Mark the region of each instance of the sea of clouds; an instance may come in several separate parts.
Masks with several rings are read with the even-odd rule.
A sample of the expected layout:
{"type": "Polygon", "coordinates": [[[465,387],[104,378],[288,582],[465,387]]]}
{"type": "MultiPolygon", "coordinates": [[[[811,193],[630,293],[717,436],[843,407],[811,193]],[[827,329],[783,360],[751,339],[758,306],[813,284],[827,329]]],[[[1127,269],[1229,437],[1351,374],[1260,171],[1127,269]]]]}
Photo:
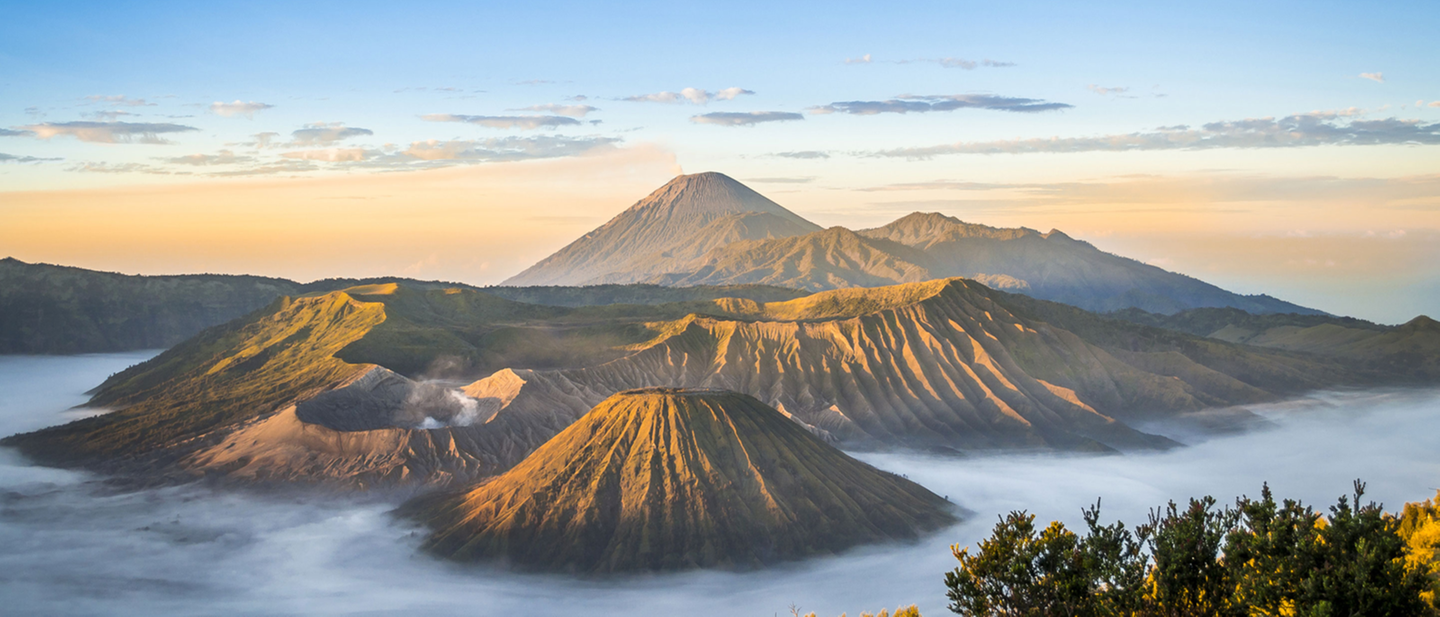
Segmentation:
{"type": "MultiPolygon", "coordinates": [[[[8,614],[87,615],[385,615],[418,612],[425,614],[628,615],[786,615],[791,605],[826,616],[918,603],[924,615],[946,615],[942,576],[953,564],[950,543],[973,544],[988,534],[998,515],[1019,508],[1078,527],[1081,509],[1101,498],[1103,519],[1141,522],[1151,507],[1208,493],[1226,502],[1242,494],[1256,495],[1267,480],[1278,495],[1328,507],[1359,477],[1370,483],[1367,496],[1395,510],[1404,502],[1430,498],[1440,481],[1440,391],[1374,391],[1319,394],[1282,404],[1250,408],[1269,422],[1255,431],[1200,439],[1182,432],[1173,435],[1192,446],[1161,453],[1096,456],[1029,454],[954,459],[891,453],[859,454],[866,462],[905,475],[971,511],[965,522],[911,545],[869,547],[846,554],[753,573],[697,572],[600,581],[515,573],[443,563],[415,551],[423,532],[388,516],[394,504],[383,499],[221,492],[194,486],[117,493],[92,474],[32,466],[9,449],[0,449],[0,597],[8,614]]],[[[68,410],[109,374],[152,356],[154,351],[65,357],[0,357],[0,435],[31,430],[93,413],[68,410]]]]}

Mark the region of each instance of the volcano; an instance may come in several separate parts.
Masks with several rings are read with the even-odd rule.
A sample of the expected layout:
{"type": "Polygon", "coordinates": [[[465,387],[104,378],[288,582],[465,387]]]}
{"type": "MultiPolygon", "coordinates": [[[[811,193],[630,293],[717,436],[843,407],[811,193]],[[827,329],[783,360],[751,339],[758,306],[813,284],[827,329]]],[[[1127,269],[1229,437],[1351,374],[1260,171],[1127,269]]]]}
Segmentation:
{"type": "Polygon", "coordinates": [[[424,546],[437,555],[461,561],[501,561],[525,569],[595,574],[701,568],[752,569],[776,562],[835,553],[865,543],[911,540],[956,521],[950,502],[912,482],[852,459],[752,396],[723,390],[654,388],[621,392],[610,397],[505,474],[455,495],[421,498],[402,509],[434,529],[424,546]]]}

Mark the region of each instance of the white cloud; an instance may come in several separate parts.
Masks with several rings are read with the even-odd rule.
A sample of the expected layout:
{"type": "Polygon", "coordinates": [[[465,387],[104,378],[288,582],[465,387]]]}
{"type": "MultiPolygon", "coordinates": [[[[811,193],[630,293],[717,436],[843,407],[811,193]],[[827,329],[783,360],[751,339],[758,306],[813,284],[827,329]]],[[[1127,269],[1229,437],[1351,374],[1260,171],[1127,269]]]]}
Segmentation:
{"type": "Polygon", "coordinates": [[[710,124],[724,126],[752,126],[756,124],[767,122],[805,120],[804,116],[798,113],[773,111],[758,111],[754,112],[716,112],[693,116],[690,121],[699,124],[710,124]]]}
{"type": "Polygon", "coordinates": [[[11,162],[18,163],[30,163],[37,162],[58,161],[62,158],[46,158],[30,156],[19,156],[2,153],[0,153],[0,163],[7,163],[11,162]]]}
{"type": "Polygon", "coordinates": [[[116,109],[110,110],[101,110],[82,114],[82,115],[108,121],[113,121],[124,116],[134,116],[139,115],[128,111],[116,109]]]}
{"type": "Polygon", "coordinates": [[[58,136],[71,136],[85,142],[108,143],[128,143],[165,144],[169,142],[158,136],[162,134],[185,132],[199,130],[194,127],[168,123],[141,123],[73,121],[58,123],[44,123],[20,127],[37,138],[46,140],[58,136]]]}
{"type": "Polygon", "coordinates": [[[865,54],[856,58],[848,58],[843,62],[846,64],[868,64],[872,63],[872,58],[871,54],[865,54]]]}
{"type": "Polygon", "coordinates": [[[253,162],[255,158],[246,156],[237,156],[232,150],[221,150],[212,155],[204,154],[196,154],[160,159],[166,163],[197,166],[236,164],[253,162]]]}
{"type": "Polygon", "coordinates": [[[1375,145],[1379,144],[1440,145],[1440,123],[1425,124],[1419,120],[1402,120],[1394,118],[1379,120],[1348,119],[1362,115],[1360,110],[1352,108],[1344,110],[1308,112],[1278,119],[1270,117],[1208,123],[1198,128],[1183,126],[1162,127],[1153,131],[1074,138],[1047,138],[958,143],[926,147],[897,149],[872,153],[877,156],[923,159],[946,154],[1063,153],[1105,151],[1194,150],[1225,148],[1266,148],[1332,145],[1375,145]]]}
{"type": "Polygon", "coordinates": [[[883,113],[916,113],[970,108],[1029,113],[1066,109],[1074,106],[1068,104],[1048,102],[1038,99],[984,95],[902,95],[886,101],[851,101],[837,102],[823,106],[813,107],[808,110],[811,114],[821,114],[842,113],[854,115],[873,115],[883,113]]]}
{"type": "Polygon", "coordinates": [[[1378,83],[1384,83],[1384,78],[1383,73],[1379,72],[1374,72],[1372,73],[1362,73],[1358,75],[1359,78],[1366,79],[1374,81],[1378,83]]]}
{"type": "Polygon", "coordinates": [[[491,128],[532,130],[543,128],[557,128],[561,126],[580,125],[579,121],[573,118],[560,116],[543,116],[539,115],[525,116],[493,116],[442,114],[430,114],[422,116],[423,120],[435,122],[463,122],[491,128]]]}
{"type": "Polygon", "coordinates": [[[211,104],[209,108],[212,113],[225,117],[243,116],[247,118],[253,119],[255,113],[267,109],[273,108],[273,105],[252,101],[248,102],[237,100],[230,103],[226,103],[217,101],[211,104]]]}
{"type": "Polygon", "coordinates": [[[584,137],[548,136],[526,137],[511,136],[481,140],[454,140],[450,141],[434,140],[412,142],[402,154],[408,157],[425,161],[448,161],[493,162],[574,156],[596,148],[617,143],[619,139],[603,137],[584,137]]]}
{"type": "Polygon", "coordinates": [[[314,123],[293,132],[291,146],[328,146],[353,137],[373,135],[373,132],[367,129],[355,127],[348,127],[341,123],[314,123]]]}
{"type": "Polygon", "coordinates": [[[732,87],[716,91],[711,91],[694,88],[686,88],[678,92],[665,91],[657,93],[626,97],[622,100],[634,102],[652,102],[672,104],[688,102],[692,104],[703,105],[712,101],[731,100],[743,95],[754,95],[753,91],[737,87],[732,87]]]}
{"type": "Polygon", "coordinates": [[[827,159],[831,156],[827,153],[822,151],[790,151],[788,152],[776,152],[773,156],[785,158],[798,159],[827,159]]]}
{"type": "Polygon", "coordinates": [[[1105,96],[1112,94],[1122,94],[1127,92],[1131,89],[1128,87],[1103,87],[1095,84],[1091,84],[1086,86],[1087,89],[1099,95],[1105,96]]]}
{"type": "Polygon", "coordinates": [[[114,106],[154,106],[157,104],[148,102],[144,99],[131,99],[124,95],[112,95],[108,96],[100,95],[91,95],[84,98],[92,102],[107,104],[114,106]]]}
{"type": "Polygon", "coordinates": [[[599,110],[589,105],[542,104],[523,108],[513,109],[510,111],[530,111],[547,112],[562,116],[577,117],[585,117],[588,113],[599,110]]]}
{"type": "Polygon", "coordinates": [[[171,175],[173,172],[150,165],[139,163],[131,163],[113,164],[105,162],[88,162],[70,167],[67,171],[90,173],[142,173],[158,175],[171,175]]]}

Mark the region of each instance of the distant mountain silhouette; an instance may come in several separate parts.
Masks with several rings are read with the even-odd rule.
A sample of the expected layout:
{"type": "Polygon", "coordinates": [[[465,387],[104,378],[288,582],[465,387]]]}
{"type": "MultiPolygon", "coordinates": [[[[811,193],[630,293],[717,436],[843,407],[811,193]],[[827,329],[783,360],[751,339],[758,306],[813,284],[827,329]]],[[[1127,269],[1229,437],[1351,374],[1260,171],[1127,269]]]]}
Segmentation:
{"type": "Polygon", "coordinates": [[[1046,234],[1028,228],[1006,229],[968,223],[937,213],[913,213],[882,227],[855,232],[839,227],[821,229],[721,173],[680,176],[602,226],[506,282],[512,285],[577,284],[643,282],[675,286],[741,284],[767,284],[814,291],[851,287],[869,287],[960,276],[997,288],[1102,312],[1131,308],[1167,314],[1200,307],[1233,307],[1255,313],[1324,313],[1263,295],[1241,296],[1205,282],[1103,251],[1054,229],[1046,234]]]}
{"type": "Polygon", "coordinates": [[[667,389],[628,390],[609,397],[505,474],[452,496],[419,499],[401,509],[434,528],[424,547],[442,556],[463,561],[494,560],[529,569],[597,573],[705,568],[747,569],[810,556],[834,554],[859,544],[912,539],[955,521],[951,504],[917,484],[854,460],[754,398],[734,391],[667,389]]]}

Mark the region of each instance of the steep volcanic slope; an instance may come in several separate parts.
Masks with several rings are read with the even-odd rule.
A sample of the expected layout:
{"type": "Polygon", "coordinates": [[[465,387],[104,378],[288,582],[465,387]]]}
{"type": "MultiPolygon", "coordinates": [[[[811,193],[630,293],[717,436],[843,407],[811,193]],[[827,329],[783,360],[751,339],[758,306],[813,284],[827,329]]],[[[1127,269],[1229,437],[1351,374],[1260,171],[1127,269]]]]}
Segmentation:
{"type": "Polygon", "coordinates": [[[706,568],[748,569],[780,561],[839,552],[858,544],[911,539],[955,521],[950,504],[915,483],[851,459],[752,397],[725,391],[653,389],[623,392],[611,396],[505,474],[456,496],[418,500],[404,510],[435,529],[424,546],[434,553],[461,561],[498,560],[526,568],[587,573],[706,568]]]}
{"type": "Polygon", "coordinates": [[[741,299],[650,306],[622,305],[573,309],[518,304],[469,290],[414,290],[394,285],[374,285],[283,301],[236,324],[218,327],[106,382],[92,402],[121,411],[3,440],[39,461],[141,476],[216,476],[248,482],[325,482],[346,485],[451,484],[501,473],[614,392],[641,387],[711,387],[744,392],[780,409],[820,438],[852,446],[889,445],[967,449],[1026,448],[1086,449],[1166,447],[1172,442],[1131,429],[1126,423],[1216,406],[1264,401],[1309,388],[1366,382],[1364,374],[1320,358],[1252,348],[1111,320],[1072,307],[995,291],[972,281],[951,279],[880,288],[845,288],[769,305],[741,299]],[[508,367],[474,383],[432,381],[424,375],[454,364],[478,371],[508,367]],[[392,366],[428,367],[399,375],[392,366]]]}
{"type": "MultiPolygon", "coordinates": [[[[466,388],[505,400],[498,415],[579,414],[612,392],[647,386],[711,387],[748,392],[828,437],[849,444],[880,443],[925,447],[976,448],[1137,448],[1166,446],[1168,441],[1130,429],[1114,417],[1153,419],[1202,408],[1274,400],[1280,394],[1344,382],[1348,376],[1324,361],[1239,347],[1152,328],[1139,328],[1098,318],[1078,325],[1091,329],[1099,344],[1013,309],[1020,297],[993,291],[972,281],[953,279],[875,289],[839,289],[784,303],[731,307],[735,317],[697,315],[662,327],[664,334],[633,355],[590,368],[554,371],[506,371],[466,388]]],[[[1025,299],[1031,302],[1089,315],[1077,309],[1025,299]]]]}
{"type": "Polygon", "coordinates": [[[813,291],[851,287],[874,287],[906,282],[916,282],[935,278],[927,268],[917,264],[929,261],[924,254],[894,242],[865,238],[841,226],[822,231],[788,238],[736,242],[705,254],[702,259],[690,261],[691,272],[666,275],[657,279],[665,284],[678,286],[707,285],[714,281],[724,281],[729,284],[744,283],[782,286],[813,291]]]}
{"type": "MultiPolygon", "coordinates": [[[[694,309],[694,305],[622,306],[618,318],[610,307],[571,309],[522,304],[466,289],[418,290],[390,283],[355,287],[340,291],[280,300],[246,318],[216,327],[106,381],[88,405],[118,411],[3,440],[36,459],[50,464],[95,466],[146,465],[152,453],[172,461],[172,454],[207,447],[207,440],[328,390],[354,383],[379,363],[417,373],[451,366],[487,373],[506,366],[584,366],[628,354],[624,347],[653,337],[655,333],[635,320],[679,317],[694,309]]],[[[547,431],[546,438],[569,422],[547,431]]]]}
{"type": "Polygon", "coordinates": [[[608,222],[507,281],[505,285],[577,285],[603,283],[639,282],[653,275],[670,271],[695,257],[697,252],[741,240],[783,237],[817,231],[821,229],[726,175],[709,172],[677,177],[608,222]]]}

